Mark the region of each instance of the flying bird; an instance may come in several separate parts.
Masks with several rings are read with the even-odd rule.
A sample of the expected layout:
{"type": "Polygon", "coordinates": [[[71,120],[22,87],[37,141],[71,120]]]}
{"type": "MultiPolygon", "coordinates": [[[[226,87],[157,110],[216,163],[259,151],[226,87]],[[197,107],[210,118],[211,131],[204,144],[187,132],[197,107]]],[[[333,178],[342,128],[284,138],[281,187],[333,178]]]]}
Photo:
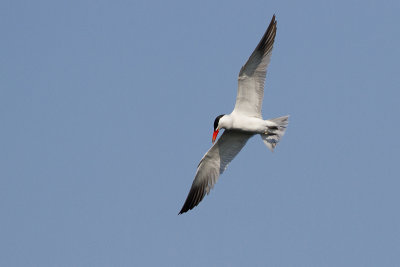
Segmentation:
{"type": "Polygon", "coordinates": [[[179,214],[185,213],[198,205],[202,200],[206,194],[208,194],[228,165],[244,146],[249,139],[258,133],[265,144],[272,152],[279,141],[284,134],[288,123],[288,116],[284,116],[268,120],[263,120],[261,112],[266,74],[270,60],[277,28],[277,24],[274,14],[266,31],[255,49],[239,73],[236,103],[234,109],[231,113],[217,116],[214,122],[214,130],[212,138],[213,145],[204,156],[199,163],[195,177],[186,200],[179,214]],[[218,134],[221,129],[225,129],[223,133],[216,143],[215,142],[218,134]]]}

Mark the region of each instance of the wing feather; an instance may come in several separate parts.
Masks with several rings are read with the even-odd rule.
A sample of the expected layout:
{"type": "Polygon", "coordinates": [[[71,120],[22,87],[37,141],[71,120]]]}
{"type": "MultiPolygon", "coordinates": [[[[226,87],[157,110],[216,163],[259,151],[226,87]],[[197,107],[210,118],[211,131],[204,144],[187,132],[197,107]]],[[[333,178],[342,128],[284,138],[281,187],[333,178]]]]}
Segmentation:
{"type": "Polygon", "coordinates": [[[195,177],[188,195],[179,215],[192,209],[200,203],[206,194],[209,194],[210,191],[214,186],[218,179],[220,174],[222,174],[229,164],[245,145],[249,138],[253,136],[253,134],[229,130],[225,130],[214,146],[211,147],[199,163],[195,177]]]}
{"type": "Polygon", "coordinates": [[[267,68],[269,64],[271,56],[277,28],[277,23],[274,15],[266,31],[255,49],[244,66],[241,68],[238,79],[238,91],[234,111],[239,112],[244,115],[262,118],[261,113],[264,90],[264,85],[266,77],[267,68]]]}

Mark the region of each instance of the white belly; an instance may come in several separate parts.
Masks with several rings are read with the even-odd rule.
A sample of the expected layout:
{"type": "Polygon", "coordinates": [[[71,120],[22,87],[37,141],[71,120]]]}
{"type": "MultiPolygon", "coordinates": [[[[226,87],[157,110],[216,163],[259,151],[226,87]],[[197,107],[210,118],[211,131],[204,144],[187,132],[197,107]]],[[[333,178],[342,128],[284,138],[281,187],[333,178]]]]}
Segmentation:
{"type": "Polygon", "coordinates": [[[267,122],[259,118],[250,117],[241,115],[231,114],[230,115],[232,118],[232,128],[230,129],[238,130],[255,133],[263,133],[266,131],[268,124],[267,122]]]}

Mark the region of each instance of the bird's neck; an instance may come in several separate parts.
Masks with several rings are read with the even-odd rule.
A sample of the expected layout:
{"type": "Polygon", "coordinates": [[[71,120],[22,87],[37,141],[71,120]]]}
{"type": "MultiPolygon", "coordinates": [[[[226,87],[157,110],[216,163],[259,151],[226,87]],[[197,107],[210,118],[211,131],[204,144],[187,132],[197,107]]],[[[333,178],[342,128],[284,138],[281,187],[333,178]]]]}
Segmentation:
{"type": "Polygon", "coordinates": [[[227,129],[232,129],[233,125],[233,117],[232,119],[231,115],[225,115],[220,119],[219,126],[220,124],[220,128],[227,129]]]}

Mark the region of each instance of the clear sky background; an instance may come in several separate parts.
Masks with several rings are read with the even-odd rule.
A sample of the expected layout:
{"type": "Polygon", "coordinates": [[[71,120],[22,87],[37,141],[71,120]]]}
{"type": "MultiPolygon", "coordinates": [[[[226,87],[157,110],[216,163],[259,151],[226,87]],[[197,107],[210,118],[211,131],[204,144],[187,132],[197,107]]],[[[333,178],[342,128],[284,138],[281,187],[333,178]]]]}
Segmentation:
{"type": "Polygon", "coordinates": [[[400,224],[399,117],[400,1],[392,1],[85,1],[20,1],[2,0],[0,7],[0,266],[400,266],[400,224]],[[278,23],[277,37],[267,77],[263,113],[265,119],[290,114],[290,123],[286,134],[274,153],[269,152],[259,137],[253,137],[220,178],[213,191],[193,211],[177,216],[192,183],[198,162],[211,145],[213,121],[217,115],[232,112],[236,95],[238,72],[257,44],[275,12],[278,23]]]}

